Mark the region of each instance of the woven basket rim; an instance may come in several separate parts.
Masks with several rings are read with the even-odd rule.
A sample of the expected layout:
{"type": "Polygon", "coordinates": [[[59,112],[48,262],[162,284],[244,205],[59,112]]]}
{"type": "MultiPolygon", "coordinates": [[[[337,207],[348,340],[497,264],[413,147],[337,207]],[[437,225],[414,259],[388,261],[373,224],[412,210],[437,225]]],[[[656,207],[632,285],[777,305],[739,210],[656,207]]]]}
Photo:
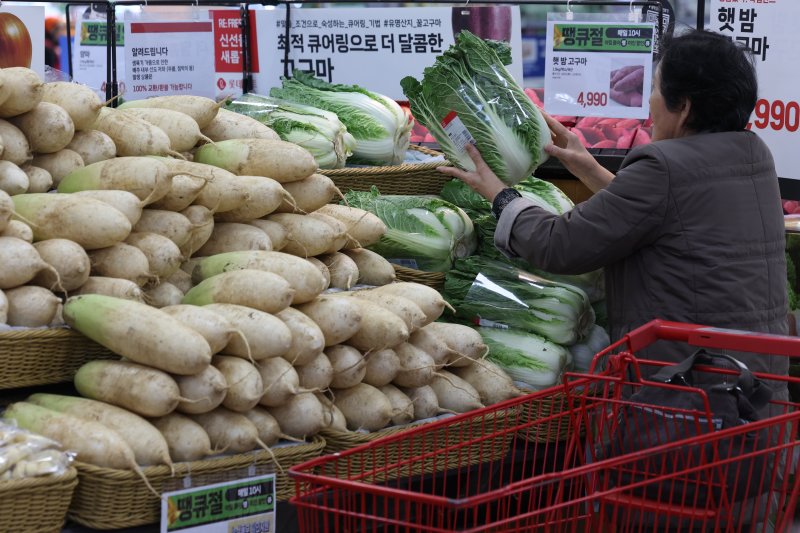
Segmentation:
{"type": "MultiPolygon", "coordinates": [[[[332,179],[339,177],[377,176],[415,173],[433,170],[441,166],[453,166],[450,162],[446,160],[444,161],[425,163],[405,163],[398,165],[366,167],[357,167],[334,169],[321,169],[320,172],[332,179]]],[[[408,149],[428,155],[436,157],[444,155],[442,153],[428,148],[416,145],[410,145],[408,149]]]]}
{"type": "Polygon", "coordinates": [[[59,327],[41,328],[35,328],[15,330],[0,331],[0,341],[22,341],[29,340],[33,341],[44,340],[53,340],[75,338],[82,338],[90,340],[80,333],[66,326],[57,326],[59,327]]]}
{"type": "Polygon", "coordinates": [[[444,272],[430,272],[413,269],[392,263],[392,265],[396,273],[414,277],[427,279],[431,281],[444,281],[446,276],[444,272]]]}
{"type": "Polygon", "coordinates": [[[7,480],[0,482],[0,494],[38,488],[47,488],[53,485],[60,484],[68,484],[76,479],[77,475],[77,471],[75,467],[70,466],[66,471],[58,475],[51,475],[7,480]]]}

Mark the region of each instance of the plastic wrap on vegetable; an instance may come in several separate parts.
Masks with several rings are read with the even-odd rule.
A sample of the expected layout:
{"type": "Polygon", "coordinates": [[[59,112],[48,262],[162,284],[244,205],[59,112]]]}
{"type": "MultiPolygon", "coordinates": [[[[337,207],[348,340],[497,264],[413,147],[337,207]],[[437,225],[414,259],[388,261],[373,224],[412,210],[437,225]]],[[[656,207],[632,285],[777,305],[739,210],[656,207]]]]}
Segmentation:
{"type": "Polygon", "coordinates": [[[409,100],[413,116],[427,128],[453,163],[466,170],[474,170],[474,164],[464,150],[466,143],[474,143],[488,165],[504,183],[512,185],[530,176],[547,158],[543,147],[550,142],[549,129],[542,115],[504,66],[511,63],[510,47],[504,42],[484,40],[465,30],[457,35],[455,44],[437,58],[433,66],[425,68],[421,82],[410,75],[400,81],[404,93],[409,100]]]}
{"type": "Polygon", "coordinates": [[[452,265],[454,259],[468,256],[476,250],[477,242],[472,221],[462,209],[437,197],[394,195],[381,195],[374,186],[371,192],[350,191],[344,196],[348,205],[374,213],[387,225],[387,231],[378,242],[367,247],[394,263],[425,271],[447,271],[452,265]]]}
{"type": "Polygon", "coordinates": [[[540,336],[524,331],[512,328],[506,329],[491,327],[477,327],[489,349],[488,359],[496,364],[506,372],[514,381],[524,384],[526,388],[537,390],[556,385],[561,379],[562,374],[569,362],[570,354],[567,349],[540,336]]]}
{"type": "Polygon", "coordinates": [[[503,263],[475,256],[456,261],[453,269],[447,273],[443,295],[456,310],[456,318],[470,323],[501,328],[514,328],[539,335],[557,344],[570,345],[578,341],[588,333],[594,321],[594,313],[586,293],[579,288],[566,284],[554,282],[503,263]]]}
{"type": "Polygon", "coordinates": [[[0,480],[18,479],[48,475],[61,475],[68,469],[74,458],[74,454],[62,451],[59,444],[52,440],[6,423],[0,423],[0,480]]]}

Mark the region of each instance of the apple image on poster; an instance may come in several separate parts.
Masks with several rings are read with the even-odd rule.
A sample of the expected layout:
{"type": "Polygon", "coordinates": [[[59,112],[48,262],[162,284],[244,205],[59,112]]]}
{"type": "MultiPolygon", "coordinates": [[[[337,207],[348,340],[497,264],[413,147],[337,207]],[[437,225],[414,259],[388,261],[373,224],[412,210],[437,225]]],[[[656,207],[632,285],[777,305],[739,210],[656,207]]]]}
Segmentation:
{"type": "Polygon", "coordinates": [[[19,67],[23,67],[30,68],[32,56],[32,43],[30,35],[27,28],[21,20],[15,15],[11,13],[3,12],[0,15],[0,68],[19,67]]]}

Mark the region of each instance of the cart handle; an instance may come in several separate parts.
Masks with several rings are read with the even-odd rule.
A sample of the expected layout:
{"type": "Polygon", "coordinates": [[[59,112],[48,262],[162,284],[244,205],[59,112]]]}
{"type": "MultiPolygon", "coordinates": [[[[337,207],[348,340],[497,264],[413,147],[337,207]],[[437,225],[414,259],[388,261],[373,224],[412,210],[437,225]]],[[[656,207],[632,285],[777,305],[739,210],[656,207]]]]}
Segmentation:
{"type": "Polygon", "coordinates": [[[656,319],[628,333],[624,339],[627,343],[631,351],[635,352],[648,346],[658,340],[678,341],[701,347],[732,350],[756,353],[764,353],[794,357],[800,357],[800,337],[750,332],[746,331],[667,321],[656,319]]]}

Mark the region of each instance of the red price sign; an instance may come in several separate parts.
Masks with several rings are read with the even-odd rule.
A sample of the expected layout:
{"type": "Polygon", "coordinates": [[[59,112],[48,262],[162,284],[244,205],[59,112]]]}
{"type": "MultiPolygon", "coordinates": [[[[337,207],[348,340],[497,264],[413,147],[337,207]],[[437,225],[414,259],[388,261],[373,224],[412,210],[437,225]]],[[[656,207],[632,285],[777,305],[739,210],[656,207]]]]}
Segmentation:
{"type": "Polygon", "coordinates": [[[607,105],[608,101],[608,94],[604,92],[580,92],[576,102],[583,107],[603,107],[607,105]]]}
{"type": "Polygon", "coordinates": [[[757,102],[754,110],[755,120],[748,124],[748,130],[752,127],[759,129],[771,129],[777,131],[781,131],[796,132],[800,126],[800,104],[795,101],[772,100],[760,99],[757,102]]]}

